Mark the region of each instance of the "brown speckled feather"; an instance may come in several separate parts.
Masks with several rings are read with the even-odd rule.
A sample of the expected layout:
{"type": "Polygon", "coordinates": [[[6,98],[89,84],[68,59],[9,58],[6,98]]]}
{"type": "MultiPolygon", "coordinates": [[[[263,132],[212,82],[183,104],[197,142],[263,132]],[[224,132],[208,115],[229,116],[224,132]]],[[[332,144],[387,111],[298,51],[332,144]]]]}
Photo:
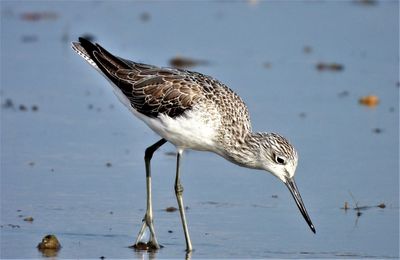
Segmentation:
{"type": "Polygon", "coordinates": [[[117,86],[130,101],[133,108],[141,113],[151,117],[157,117],[159,113],[165,114],[173,118],[181,115],[186,110],[191,108],[196,100],[200,97],[201,89],[197,82],[191,79],[188,72],[176,69],[160,68],[145,64],[138,63],[120,58],[113,55],[97,44],[95,45],[83,39],[79,40],[84,49],[97,65],[102,72],[117,86]]]}
{"type": "Polygon", "coordinates": [[[175,118],[182,115],[196,106],[203,109],[204,116],[203,120],[207,121],[211,118],[220,118],[221,127],[219,137],[225,145],[234,146],[234,143],[243,139],[245,135],[251,131],[251,126],[247,107],[239,96],[226,86],[215,79],[200,73],[178,69],[166,68],[161,68],[154,66],[135,62],[120,58],[111,54],[99,45],[80,38],[80,43],[74,48],[81,48],[76,50],[86,55],[95,62],[97,66],[122,92],[128,99],[132,107],[137,111],[147,116],[155,118],[162,114],[175,118]],[[241,138],[232,138],[234,135],[241,138]]]}

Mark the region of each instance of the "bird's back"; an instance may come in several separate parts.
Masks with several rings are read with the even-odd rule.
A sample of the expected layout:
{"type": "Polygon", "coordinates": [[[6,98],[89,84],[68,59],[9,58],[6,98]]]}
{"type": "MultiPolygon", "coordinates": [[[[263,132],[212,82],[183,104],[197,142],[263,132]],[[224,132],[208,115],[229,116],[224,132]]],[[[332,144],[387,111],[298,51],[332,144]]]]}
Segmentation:
{"type": "Polygon", "coordinates": [[[226,86],[215,79],[197,72],[168,68],[161,68],[154,66],[135,62],[117,57],[111,54],[99,45],[80,38],[80,43],[73,43],[73,49],[94,67],[102,73],[124,96],[122,101],[130,108],[149,118],[169,117],[174,119],[191,115],[196,112],[194,120],[199,121],[198,128],[202,125],[214,128],[215,132],[214,141],[226,146],[230,146],[244,138],[247,133],[251,131],[248,109],[239,96],[226,86]]]}

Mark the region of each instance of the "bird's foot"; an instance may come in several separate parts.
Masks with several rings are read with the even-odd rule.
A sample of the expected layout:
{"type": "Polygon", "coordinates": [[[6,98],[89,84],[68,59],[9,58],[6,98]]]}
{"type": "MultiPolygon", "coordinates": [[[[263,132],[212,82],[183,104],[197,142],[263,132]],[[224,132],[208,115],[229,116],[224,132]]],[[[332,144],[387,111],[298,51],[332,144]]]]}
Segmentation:
{"type": "Polygon", "coordinates": [[[147,213],[146,214],[143,220],[141,229],[140,230],[135,243],[131,246],[130,247],[135,249],[136,250],[156,251],[163,247],[157,241],[153,222],[152,215],[147,213]],[[148,242],[143,242],[145,235],[146,231],[150,231],[150,236],[148,240],[148,242]]]}
{"type": "Polygon", "coordinates": [[[163,246],[156,243],[152,241],[144,242],[140,241],[131,246],[130,247],[135,249],[136,250],[154,251],[156,251],[162,248],[163,248],[163,246]]]}

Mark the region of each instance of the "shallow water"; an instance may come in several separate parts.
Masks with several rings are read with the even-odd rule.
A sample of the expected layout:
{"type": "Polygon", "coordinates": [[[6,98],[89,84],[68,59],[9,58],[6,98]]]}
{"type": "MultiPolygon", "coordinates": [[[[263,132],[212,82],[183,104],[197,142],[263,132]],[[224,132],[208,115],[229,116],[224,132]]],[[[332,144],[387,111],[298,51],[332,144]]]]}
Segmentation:
{"type": "Polygon", "coordinates": [[[342,1],[278,2],[173,2],[45,2],[1,1],[1,206],[1,258],[37,258],[42,256],[35,247],[46,234],[55,234],[62,245],[58,258],[185,258],[184,239],[178,212],[165,212],[165,208],[176,205],[173,190],[175,159],[169,153],[175,151],[172,145],[163,146],[153,159],[153,186],[156,230],[163,249],[155,253],[137,252],[129,248],[138,232],[145,209],[145,179],[143,157],[144,149],[159,139],[143,123],[133,118],[113,94],[107,82],[71,51],[69,42],[88,32],[106,48],[120,56],[166,67],[170,58],[180,55],[208,61],[208,66],[197,66],[194,70],[216,77],[241,95],[249,107],[254,129],[258,131],[275,131],[289,137],[299,151],[300,157],[296,181],[318,233],[312,234],[297,209],[288,191],[279,181],[268,174],[235,166],[213,154],[190,151],[184,154],[182,181],[190,231],[195,250],[191,258],[399,258],[399,170],[398,1],[380,1],[371,6],[342,1]],[[380,102],[376,108],[361,106],[357,99],[368,94],[378,95],[380,102]],[[319,62],[344,64],[344,71],[318,71],[315,66],[319,62]],[[356,209],[342,210],[346,200],[352,207],[385,204],[385,208],[372,207],[358,216],[356,209]],[[42,16],[37,20],[21,15],[38,11],[42,16]],[[33,216],[34,222],[22,221],[25,216],[33,216]],[[20,110],[21,103],[28,111],[20,110]],[[311,52],[303,51],[309,45],[311,52]]]}

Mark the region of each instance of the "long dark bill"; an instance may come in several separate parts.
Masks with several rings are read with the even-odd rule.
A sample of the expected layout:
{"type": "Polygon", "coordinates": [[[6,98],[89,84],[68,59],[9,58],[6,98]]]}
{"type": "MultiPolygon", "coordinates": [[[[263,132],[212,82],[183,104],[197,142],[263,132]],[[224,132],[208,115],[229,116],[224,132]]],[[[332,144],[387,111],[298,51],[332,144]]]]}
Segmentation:
{"type": "Polygon", "coordinates": [[[295,178],[286,178],[286,183],[285,183],[292,195],[299,209],[305,220],[311,229],[313,233],[317,233],[316,232],[315,228],[307,212],[299,192],[295,182],[294,179],[295,178]]]}

